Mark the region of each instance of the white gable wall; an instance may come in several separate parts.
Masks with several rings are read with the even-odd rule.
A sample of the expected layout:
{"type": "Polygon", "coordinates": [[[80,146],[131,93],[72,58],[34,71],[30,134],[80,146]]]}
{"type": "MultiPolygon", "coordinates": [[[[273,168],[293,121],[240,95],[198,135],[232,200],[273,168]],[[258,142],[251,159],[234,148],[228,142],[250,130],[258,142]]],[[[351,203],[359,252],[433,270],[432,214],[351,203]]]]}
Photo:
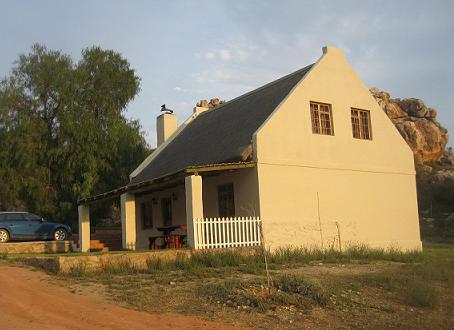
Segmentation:
{"type": "Polygon", "coordinates": [[[254,137],[255,156],[258,164],[260,214],[263,222],[267,244],[273,248],[284,245],[317,245],[326,247],[331,245],[338,246],[340,237],[343,246],[350,244],[367,244],[371,246],[388,247],[392,246],[407,249],[421,249],[417,208],[414,165],[412,152],[346,59],[341,49],[328,48],[326,53],[258,131],[254,137]],[[332,105],[334,136],[312,134],[309,101],[328,103],[332,105]],[[353,139],[351,123],[351,107],[370,110],[373,140],[353,139]],[[318,213],[317,192],[319,196],[320,208],[318,213]]]}

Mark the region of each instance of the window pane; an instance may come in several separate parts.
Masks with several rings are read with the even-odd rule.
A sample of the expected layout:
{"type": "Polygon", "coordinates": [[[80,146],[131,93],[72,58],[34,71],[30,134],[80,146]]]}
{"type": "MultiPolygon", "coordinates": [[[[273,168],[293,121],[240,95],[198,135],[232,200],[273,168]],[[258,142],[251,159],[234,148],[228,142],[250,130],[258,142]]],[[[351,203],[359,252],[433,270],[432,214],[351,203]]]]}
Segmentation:
{"type": "Polygon", "coordinates": [[[161,201],[162,210],[163,224],[165,226],[171,226],[172,224],[172,203],[170,198],[163,198],[161,201]]]}
{"type": "Polygon", "coordinates": [[[320,132],[320,125],[318,108],[317,104],[313,104],[313,103],[309,106],[311,106],[311,113],[312,127],[313,133],[315,133],[319,134],[320,132]]]}
{"type": "Polygon", "coordinates": [[[8,213],[10,214],[6,214],[6,220],[9,221],[24,221],[23,215],[20,213],[8,213]]]}
{"type": "Polygon", "coordinates": [[[25,213],[24,216],[25,219],[31,221],[36,220],[34,221],[38,220],[42,220],[40,219],[42,218],[36,215],[31,213],[25,213]]]}
{"type": "Polygon", "coordinates": [[[370,123],[370,112],[368,111],[355,109],[351,109],[351,116],[353,137],[361,139],[372,139],[370,123]]]}
{"type": "Polygon", "coordinates": [[[152,228],[153,226],[153,213],[152,202],[150,201],[141,204],[142,218],[142,227],[145,228],[152,228]]]}
{"type": "Polygon", "coordinates": [[[370,135],[369,120],[369,114],[368,112],[362,111],[361,114],[361,123],[362,137],[365,139],[370,139],[370,135]]]}
{"type": "Polygon", "coordinates": [[[313,133],[319,134],[330,135],[334,135],[333,130],[332,118],[331,107],[329,104],[320,104],[312,102],[311,101],[310,105],[312,125],[312,129],[313,133]]]}
{"type": "Polygon", "coordinates": [[[219,216],[222,217],[234,217],[235,215],[234,192],[232,183],[227,184],[218,186],[218,208],[219,216]]]}
{"type": "Polygon", "coordinates": [[[356,110],[352,110],[351,112],[352,130],[354,139],[355,138],[360,138],[360,129],[359,124],[358,111],[356,110]]]}

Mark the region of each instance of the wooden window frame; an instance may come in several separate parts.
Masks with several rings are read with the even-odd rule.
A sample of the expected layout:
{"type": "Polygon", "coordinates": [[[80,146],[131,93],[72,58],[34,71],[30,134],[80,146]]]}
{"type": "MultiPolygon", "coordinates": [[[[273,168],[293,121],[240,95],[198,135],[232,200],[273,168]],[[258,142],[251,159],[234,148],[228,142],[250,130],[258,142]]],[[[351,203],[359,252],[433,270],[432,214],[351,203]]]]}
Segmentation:
{"type": "Polygon", "coordinates": [[[153,203],[151,199],[150,201],[146,201],[141,203],[141,215],[142,229],[150,229],[154,227],[153,210],[153,203]],[[147,207],[149,207],[148,213],[147,211],[147,207]],[[149,218],[147,219],[146,217],[148,214],[149,218]]]}
{"type": "Polygon", "coordinates": [[[311,125],[313,134],[318,134],[323,135],[334,136],[334,130],[332,110],[332,105],[327,103],[318,102],[310,101],[311,125]],[[329,126],[325,124],[329,122],[329,126]],[[328,121],[326,118],[327,115],[328,121]]]}
{"type": "Polygon", "coordinates": [[[225,217],[223,218],[231,217],[235,217],[235,204],[234,183],[226,183],[217,186],[218,200],[218,213],[219,217],[225,217]],[[231,194],[231,196],[227,195],[231,194]],[[221,199],[225,198],[225,200],[221,199]]]}
{"type": "Polygon", "coordinates": [[[373,140],[372,132],[371,117],[370,112],[371,111],[357,108],[351,108],[351,116],[352,132],[353,138],[364,140],[373,140]]]}
{"type": "Polygon", "coordinates": [[[168,197],[164,198],[161,198],[161,208],[162,222],[163,226],[172,226],[173,224],[173,205],[172,198],[168,197]],[[169,209],[168,207],[169,215],[169,219],[165,219],[165,212],[166,212],[165,208],[165,204],[167,204],[168,202],[169,209]]]}

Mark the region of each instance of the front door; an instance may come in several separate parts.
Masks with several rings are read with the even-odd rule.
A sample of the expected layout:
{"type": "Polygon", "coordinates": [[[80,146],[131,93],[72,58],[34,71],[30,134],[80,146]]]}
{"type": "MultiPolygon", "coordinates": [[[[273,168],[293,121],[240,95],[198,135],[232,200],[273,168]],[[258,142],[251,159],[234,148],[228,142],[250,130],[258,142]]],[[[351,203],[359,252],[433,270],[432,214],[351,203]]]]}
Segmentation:
{"type": "Polygon", "coordinates": [[[169,198],[162,198],[162,211],[163,225],[166,226],[171,226],[172,224],[172,206],[171,199],[169,198]]]}
{"type": "Polygon", "coordinates": [[[24,213],[8,213],[5,217],[5,222],[7,222],[13,238],[18,239],[30,238],[33,236],[32,235],[28,226],[28,222],[24,219],[23,214],[24,213]]]}
{"type": "Polygon", "coordinates": [[[52,238],[52,229],[53,225],[42,218],[34,214],[30,213],[26,213],[23,217],[27,220],[30,232],[30,235],[35,239],[47,239],[52,238]]]}

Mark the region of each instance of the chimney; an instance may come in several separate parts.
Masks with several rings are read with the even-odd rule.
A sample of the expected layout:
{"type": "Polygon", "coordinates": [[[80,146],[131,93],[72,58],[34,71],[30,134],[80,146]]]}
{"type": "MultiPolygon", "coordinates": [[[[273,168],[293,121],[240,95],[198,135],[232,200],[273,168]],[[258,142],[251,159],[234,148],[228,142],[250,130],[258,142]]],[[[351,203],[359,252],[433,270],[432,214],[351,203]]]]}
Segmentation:
{"type": "Polygon", "coordinates": [[[200,100],[193,109],[193,113],[196,117],[197,116],[201,113],[207,110],[209,110],[209,106],[207,100],[200,100]]]}
{"type": "Polygon", "coordinates": [[[333,46],[324,46],[322,49],[323,54],[330,54],[335,55],[333,54],[340,56],[345,56],[344,51],[342,48],[338,48],[333,46]]]}
{"type": "Polygon", "coordinates": [[[157,131],[157,147],[158,147],[166,141],[176,130],[178,125],[177,124],[177,117],[175,114],[171,113],[163,113],[157,117],[156,127],[157,131]]]}

